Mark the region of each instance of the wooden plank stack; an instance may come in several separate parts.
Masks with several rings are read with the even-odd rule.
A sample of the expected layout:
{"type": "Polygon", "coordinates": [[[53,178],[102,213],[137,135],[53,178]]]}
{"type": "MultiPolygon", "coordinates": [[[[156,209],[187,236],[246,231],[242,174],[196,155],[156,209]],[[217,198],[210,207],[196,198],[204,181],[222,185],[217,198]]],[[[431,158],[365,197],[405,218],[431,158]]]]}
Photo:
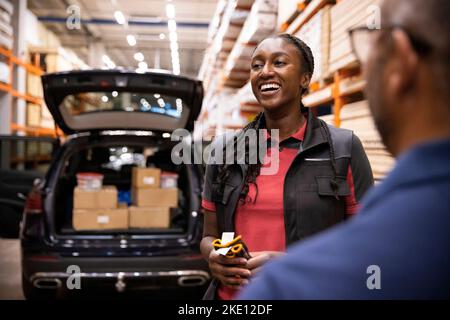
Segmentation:
{"type": "Polygon", "coordinates": [[[10,81],[10,71],[7,59],[3,57],[0,56],[0,82],[5,83],[9,83],[10,81]]]}
{"type": "Polygon", "coordinates": [[[372,5],[379,5],[380,0],[345,0],[341,1],[331,8],[331,39],[330,62],[330,72],[334,72],[341,69],[356,63],[357,59],[352,52],[351,42],[347,31],[356,26],[366,26],[371,19],[373,13],[370,9],[372,5]]]}
{"type": "Polygon", "coordinates": [[[275,31],[278,6],[277,8],[277,1],[273,0],[257,0],[253,5],[249,15],[235,44],[229,55],[225,64],[224,71],[225,80],[224,85],[235,88],[240,88],[245,85],[249,78],[251,60],[251,56],[257,44],[275,31]]]}
{"type": "Polygon", "coordinates": [[[27,108],[26,106],[27,114],[27,126],[32,127],[40,127],[41,121],[41,106],[33,103],[27,103],[27,108]]]}
{"type": "Polygon", "coordinates": [[[31,73],[27,73],[27,89],[26,89],[28,94],[34,97],[41,98],[43,98],[43,89],[41,79],[41,77],[37,75],[31,73]]]}
{"type": "Polygon", "coordinates": [[[328,66],[330,50],[330,19],[331,5],[327,5],[322,9],[307,22],[303,26],[295,35],[306,43],[312,50],[315,62],[315,68],[313,76],[311,80],[312,82],[316,82],[328,76],[328,66]]]}
{"type": "Polygon", "coordinates": [[[286,25],[288,25],[298,16],[299,12],[298,8],[299,8],[302,3],[305,3],[305,0],[297,0],[299,1],[291,0],[279,0],[278,3],[278,19],[277,28],[282,31],[286,30],[286,25]]]}
{"type": "Polygon", "coordinates": [[[51,129],[55,128],[55,123],[53,117],[45,104],[41,107],[41,121],[40,125],[42,128],[46,128],[51,129]]]}
{"type": "Polygon", "coordinates": [[[335,116],[332,114],[328,115],[318,117],[328,124],[334,126],[335,123],[334,122],[335,116]]]}
{"type": "Polygon", "coordinates": [[[0,0],[0,46],[9,50],[13,50],[13,29],[11,25],[11,18],[13,14],[13,5],[9,1],[5,0],[0,0]]]}
{"type": "Polygon", "coordinates": [[[386,149],[376,128],[367,101],[366,100],[346,105],[342,108],[340,116],[341,120],[341,127],[352,130],[360,138],[371,164],[374,176],[376,180],[382,180],[391,170],[395,164],[395,160],[392,156],[386,149]]]}

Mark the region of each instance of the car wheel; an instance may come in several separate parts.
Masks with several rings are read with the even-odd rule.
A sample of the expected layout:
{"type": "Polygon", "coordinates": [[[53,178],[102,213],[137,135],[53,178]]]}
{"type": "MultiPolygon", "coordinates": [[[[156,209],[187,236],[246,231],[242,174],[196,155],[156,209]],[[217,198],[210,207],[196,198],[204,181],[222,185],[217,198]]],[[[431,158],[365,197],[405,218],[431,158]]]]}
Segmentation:
{"type": "Polygon", "coordinates": [[[41,289],[34,287],[32,283],[22,274],[22,288],[24,295],[27,300],[51,300],[56,298],[57,294],[56,290],[48,289],[41,289]]]}

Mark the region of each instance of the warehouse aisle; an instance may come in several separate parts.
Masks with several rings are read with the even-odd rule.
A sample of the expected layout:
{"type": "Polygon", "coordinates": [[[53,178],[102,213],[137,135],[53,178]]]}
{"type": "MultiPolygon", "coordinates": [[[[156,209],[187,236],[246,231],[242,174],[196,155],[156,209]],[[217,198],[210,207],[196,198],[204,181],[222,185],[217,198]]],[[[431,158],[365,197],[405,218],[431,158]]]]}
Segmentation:
{"type": "Polygon", "coordinates": [[[12,240],[0,239],[0,289],[0,300],[4,299],[7,300],[20,300],[24,299],[21,287],[21,273],[16,271],[20,269],[20,244],[19,240],[12,240]]]}

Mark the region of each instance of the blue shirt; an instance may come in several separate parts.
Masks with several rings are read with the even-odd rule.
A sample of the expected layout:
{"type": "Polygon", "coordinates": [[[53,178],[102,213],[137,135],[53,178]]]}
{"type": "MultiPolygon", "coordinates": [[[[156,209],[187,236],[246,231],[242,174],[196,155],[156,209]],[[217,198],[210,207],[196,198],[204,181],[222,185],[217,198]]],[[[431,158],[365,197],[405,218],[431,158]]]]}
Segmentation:
{"type": "Polygon", "coordinates": [[[417,147],[400,158],[395,168],[382,184],[372,190],[363,201],[360,213],[350,221],[292,247],[286,256],[267,264],[262,271],[238,297],[241,299],[417,299],[450,298],[450,139],[426,144],[417,147]]]}

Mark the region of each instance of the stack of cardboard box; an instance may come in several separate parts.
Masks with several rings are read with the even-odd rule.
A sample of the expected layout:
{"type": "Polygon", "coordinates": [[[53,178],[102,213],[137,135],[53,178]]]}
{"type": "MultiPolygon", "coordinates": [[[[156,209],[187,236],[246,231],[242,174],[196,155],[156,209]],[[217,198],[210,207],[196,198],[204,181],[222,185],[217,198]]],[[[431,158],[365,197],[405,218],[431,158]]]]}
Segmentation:
{"type": "Polygon", "coordinates": [[[160,188],[161,173],[161,169],[151,168],[133,168],[132,175],[132,196],[133,206],[129,207],[130,215],[130,228],[169,228],[170,224],[170,208],[178,207],[178,188],[160,188]]]}
{"type": "Polygon", "coordinates": [[[74,193],[73,228],[78,231],[87,230],[97,230],[128,229],[129,221],[129,213],[127,207],[118,207],[117,194],[117,190],[115,186],[103,186],[101,190],[97,191],[90,191],[84,190],[79,187],[75,188],[74,193]]]}
{"type": "Polygon", "coordinates": [[[161,174],[161,170],[153,168],[133,168],[132,179],[132,183],[133,187],[132,192],[133,206],[130,207],[130,228],[169,228],[170,224],[170,208],[178,206],[178,189],[174,188],[166,189],[160,188],[161,174]]]}

